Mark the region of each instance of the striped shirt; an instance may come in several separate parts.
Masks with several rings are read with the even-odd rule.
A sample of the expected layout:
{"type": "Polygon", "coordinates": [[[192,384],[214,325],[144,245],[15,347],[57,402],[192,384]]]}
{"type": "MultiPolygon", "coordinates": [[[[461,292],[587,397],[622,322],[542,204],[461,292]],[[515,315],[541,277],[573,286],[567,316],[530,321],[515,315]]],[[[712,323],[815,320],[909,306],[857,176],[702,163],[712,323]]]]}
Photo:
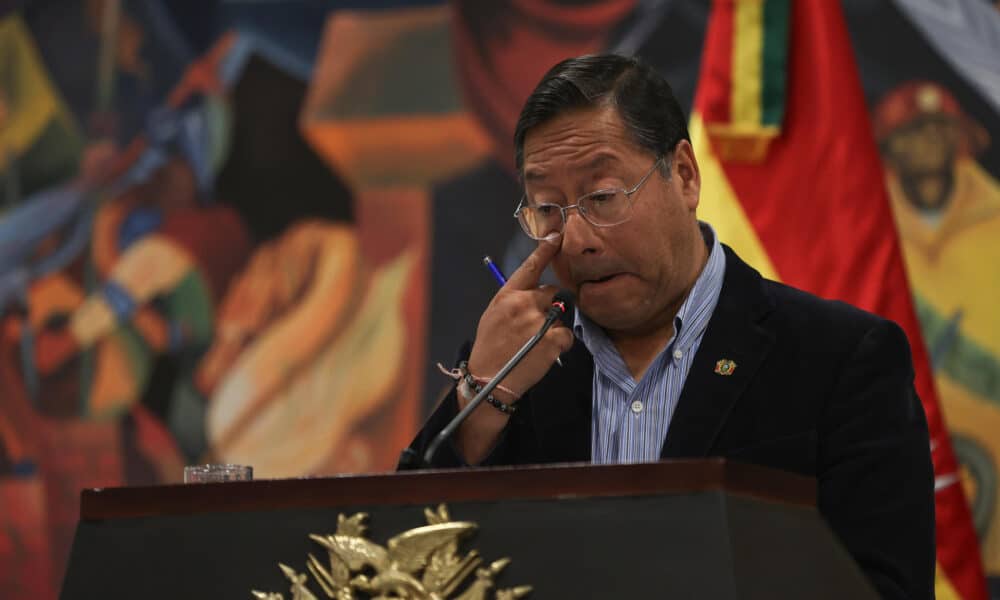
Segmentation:
{"type": "Polygon", "coordinates": [[[594,358],[592,401],[592,461],[599,464],[649,462],[658,460],[667,434],[669,424],[688,373],[720,294],[725,268],[725,257],[714,231],[707,223],[700,223],[702,234],[710,250],[707,263],[674,319],[674,334],[638,382],[634,380],[619,352],[600,327],[577,311],[574,326],[575,335],[582,341],[594,358]]]}

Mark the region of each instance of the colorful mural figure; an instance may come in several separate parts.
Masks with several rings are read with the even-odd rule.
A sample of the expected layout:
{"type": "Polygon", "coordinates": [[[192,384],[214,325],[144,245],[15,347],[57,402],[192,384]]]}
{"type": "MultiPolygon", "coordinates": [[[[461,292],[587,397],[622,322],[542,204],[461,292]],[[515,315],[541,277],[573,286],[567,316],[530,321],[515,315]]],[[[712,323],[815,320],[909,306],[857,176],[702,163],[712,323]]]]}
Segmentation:
{"type": "Polygon", "coordinates": [[[885,95],[875,108],[873,120],[886,168],[886,179],[917,307],[954,446],[965,471],[964,483],[972,504],[975,524],[982,541],[984,565],[991,573],[1000,570],[1000,527],[997,522],[997,472],[1000,458],[1000,346],[996,333],[1000,330],[1000,316],[995,309],[1000,298],[1000,277],[992,266],[1000,259],[1000,184],[975,159],[992,142],[986,130],[966,115],[953,95],[944,87],[928,80],[902,84],[885,95]]]}

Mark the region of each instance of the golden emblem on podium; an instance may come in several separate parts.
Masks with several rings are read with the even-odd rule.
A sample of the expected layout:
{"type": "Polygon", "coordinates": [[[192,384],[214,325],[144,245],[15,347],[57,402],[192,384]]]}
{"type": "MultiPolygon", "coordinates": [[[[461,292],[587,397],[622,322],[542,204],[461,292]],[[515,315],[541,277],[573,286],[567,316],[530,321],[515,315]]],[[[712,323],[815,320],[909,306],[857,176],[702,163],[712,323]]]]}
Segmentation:
{"type": "MultiPolygon", "coordinates": [[[[308,585],[313,582],[325,597],[337,600],[359,600],[366,598],[381,600],[399,599],[414,600],[515,600],[528,595],[532,588],[524,586],[495,590],[494,578],[511,562],[506,557],[485,565],[476,549],[460,556],[459,543],[478,528],[475,523],[451,520],[446,506],[442,504],[434,511],[428,508],[424,512],[427,525],[408,530],[390,539],[384,547],[366,538],[367,514],[339,515],[336,533],[323,535],[313,534],[308,537],[328,550],[325,563],[310,552],[306,564],[309,576],[281,563],[279,567],[290,583],[290,600],[319,600],[308,585]],[[466,586],[466,581],[474,574],[475,578],[466,586]]],[[[260,600],[285,600],[281,593],[254,591],[253,597],[260,600]]]]}

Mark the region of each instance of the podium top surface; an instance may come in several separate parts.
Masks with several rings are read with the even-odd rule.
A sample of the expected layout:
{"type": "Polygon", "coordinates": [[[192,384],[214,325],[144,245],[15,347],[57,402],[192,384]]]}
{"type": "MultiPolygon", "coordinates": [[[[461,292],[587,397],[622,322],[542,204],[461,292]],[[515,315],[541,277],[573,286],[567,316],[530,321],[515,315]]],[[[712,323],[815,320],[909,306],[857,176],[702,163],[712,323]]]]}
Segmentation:
{"type": "Polygon", "coordinates": [[[788,504],[815,506],[816,484],[813,479],[754,465],[728,462],[720,459],[681,460],[625,465],[593,465],[588,463],[451,470],[438,470],[316,478],[276,479],[220,483],[86,489],[81,494],[81,520],[94,520],[149,516],[341,506],[422,504],[444,502],[622,496],[640,496],[718,491],[788,504]]]}

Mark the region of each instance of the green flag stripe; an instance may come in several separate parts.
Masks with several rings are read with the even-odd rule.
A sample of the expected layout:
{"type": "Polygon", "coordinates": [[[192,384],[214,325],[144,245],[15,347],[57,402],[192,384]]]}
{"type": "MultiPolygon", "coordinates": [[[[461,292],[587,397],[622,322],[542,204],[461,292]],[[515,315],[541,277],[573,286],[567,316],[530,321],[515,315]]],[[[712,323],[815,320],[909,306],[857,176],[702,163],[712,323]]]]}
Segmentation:
{"type": "Polygon", "coordinates": [[[785,102],[787,74],[787,62],[789,35],[790,0],[765,0],[763,15],[762,65],[761,114],[762,124],[767,125],[779,126],[782,120],[785,102]]]}

